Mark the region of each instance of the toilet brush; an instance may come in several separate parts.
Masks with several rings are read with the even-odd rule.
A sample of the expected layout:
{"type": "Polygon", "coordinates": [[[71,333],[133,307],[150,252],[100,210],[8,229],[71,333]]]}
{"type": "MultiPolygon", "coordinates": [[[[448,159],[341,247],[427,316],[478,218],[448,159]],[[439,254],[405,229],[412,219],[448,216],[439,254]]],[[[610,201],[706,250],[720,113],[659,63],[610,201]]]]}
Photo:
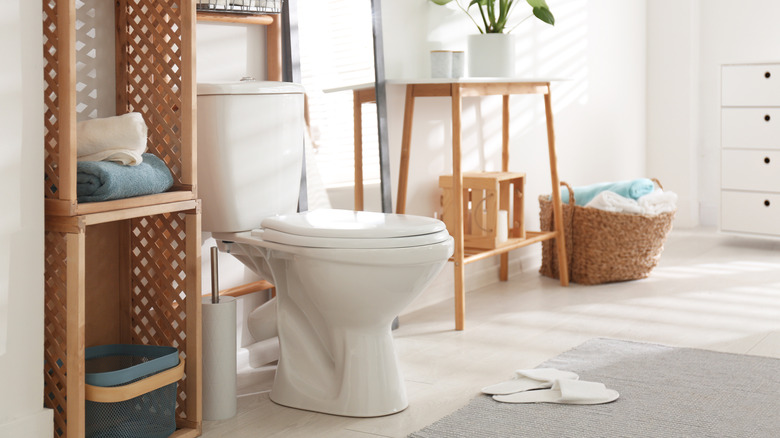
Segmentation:
{"type": "Polygon", "coordinates": [[[221,420],[233,417],[236,413],[237,404],[236,393],[236,358],[237,354],[236,341],[236,300],[232,297],[225,297],[220,300],[218,281],[218,253],[216,247],[211,247],[211,268],[212,282],[211,297],[204,297],[202,301],[203,341],[203,353],[202,357],[203,373],[203,420],[221,420]]]}

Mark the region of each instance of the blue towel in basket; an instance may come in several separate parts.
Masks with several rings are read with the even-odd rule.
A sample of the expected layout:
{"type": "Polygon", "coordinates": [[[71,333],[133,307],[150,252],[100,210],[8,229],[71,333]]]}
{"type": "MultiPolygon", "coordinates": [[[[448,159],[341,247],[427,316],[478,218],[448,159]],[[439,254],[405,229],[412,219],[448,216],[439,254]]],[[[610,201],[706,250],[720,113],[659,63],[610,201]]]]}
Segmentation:
{"type": "MultiPolygon", "coordinates": [[[[645,178],[614,182],[607,182],[595,184],[587,186],[573,187],[574,197],[576,205],[581,206],[585,206],[596,196],[600,193],[607,190],[614,192],[624,197],[636,200],[642,196],[652,193],[654,189],[654,184],[652,180],[645,178]]],[[[565,187],[561,187],[561,199],[563,203],[569,203],[569,192],[565,187]]]]}
{"type": "Polygon", "coordinates": [[[165,192],[173,185],[173,178],[167,166],[161,159],[150,153],[144,153],[142,162],[135,166],[129,166],[107,161],[81,161],[77,163],[77,202],[93,202],[113,200],[165,192]]]}

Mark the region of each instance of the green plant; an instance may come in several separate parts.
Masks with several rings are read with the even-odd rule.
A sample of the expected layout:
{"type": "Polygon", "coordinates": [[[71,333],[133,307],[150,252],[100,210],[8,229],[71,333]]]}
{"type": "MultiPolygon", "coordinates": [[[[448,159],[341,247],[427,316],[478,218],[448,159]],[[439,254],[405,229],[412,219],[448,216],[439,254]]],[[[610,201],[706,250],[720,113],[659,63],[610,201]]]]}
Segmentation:
{"type": "MultiPolygon", "coordinates": [[[[465,8],[460,4],[460,0],[454,0],[457,5],[463,12],[467,14],[477,27],[481,33],[504,33],[507,22],[510,15],[513,11],[519,0],[470,0],[469,6],[465,8]],[[484,27],[479,24],[469,11],[475,4],[478,8],[484,27]]],[[[555,20],[545,0],[526,0],[528,4],[532,7],[532,14],[521,20],[515,27],[532,16],[536,17],[547,24],[554,25],[555,20]]],[[[430,0],[437,5],[445,5],[453,1],[453,0],[430,0]]],[[[508,33],[515,28],[513,27],[505,32],[508,33]]]]}

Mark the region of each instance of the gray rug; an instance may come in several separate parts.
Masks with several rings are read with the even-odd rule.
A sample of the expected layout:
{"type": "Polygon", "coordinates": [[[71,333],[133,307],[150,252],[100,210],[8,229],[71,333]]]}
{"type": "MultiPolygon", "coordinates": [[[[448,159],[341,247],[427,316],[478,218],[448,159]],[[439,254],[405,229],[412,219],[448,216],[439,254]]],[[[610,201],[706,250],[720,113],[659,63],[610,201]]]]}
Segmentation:
{"type": "Polygon", "coordinates": [[[433,438],[574,437],[578,438],[597,437],[732,437],[736,438],[765,437],[780,437],[780,359],[731,354],[608,339],[593,339],[540,365],[577,372],[583,380],[602,382],[620,393],[620,398],[613,403],[601,405],[507,404],[495,402],[489,396],[479,395],[462,409],[409,436],[416,438],[433,438]]]}

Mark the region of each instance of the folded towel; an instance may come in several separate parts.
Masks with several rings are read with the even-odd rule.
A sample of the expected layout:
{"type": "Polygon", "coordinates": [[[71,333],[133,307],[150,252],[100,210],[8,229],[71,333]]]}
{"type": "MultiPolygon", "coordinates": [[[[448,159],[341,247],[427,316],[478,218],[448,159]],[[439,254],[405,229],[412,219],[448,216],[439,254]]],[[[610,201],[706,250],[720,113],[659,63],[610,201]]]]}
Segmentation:
{"type": "Polygon", "coordinates": [[[608,190],[598,193],[585,207],[595,208],[606,211],[621,213],[644,213],[643,209],[636,200],[624,197],[614,192],[608,190]]]}
{"type": "Polygon", "coordinates": [[[667,212],[675,211],[678,197],[674,192],[658,189],[651,193],[641,197],[638,201],[639,206],[643,209],[644,214],[655,215],[667,212]]]}
{"type": "MultiPolygon", "coordinates": [[[[587,186],[575,187],[573,189],[576,205],[585,206],[597,195],[602,192],[608,190],[624,197],[636,200],[642,196],[649,194],[654,190],[654,183],[650,179],[642,178],[640,179],[630,180],[615,182],[606,182],[587,186]]],[[[569,194],[567,189],[561,189],[561,198],[563,203],[569,203],[569,194]]]]}
{"type": "Polygon", "coordinates": [[[136,166],[127,166],[108,161],[82,162],[77,162],[77,198],[79,202],[91,202],[112,200],[159,193],[166,191],[173,185],[173,177],[164,162],[153,154],[145,153],[142,158],[142,163],[136,166]]]}
{"type": "Polygon", "coordinates": [[[148,129],[140,113],[135,112],[113,117],[86,120],[77,124],[77,161],[113,161],[128,165],[137,165],[141,163],[143,154],[147,148],[147,135],[148,129]]]}

